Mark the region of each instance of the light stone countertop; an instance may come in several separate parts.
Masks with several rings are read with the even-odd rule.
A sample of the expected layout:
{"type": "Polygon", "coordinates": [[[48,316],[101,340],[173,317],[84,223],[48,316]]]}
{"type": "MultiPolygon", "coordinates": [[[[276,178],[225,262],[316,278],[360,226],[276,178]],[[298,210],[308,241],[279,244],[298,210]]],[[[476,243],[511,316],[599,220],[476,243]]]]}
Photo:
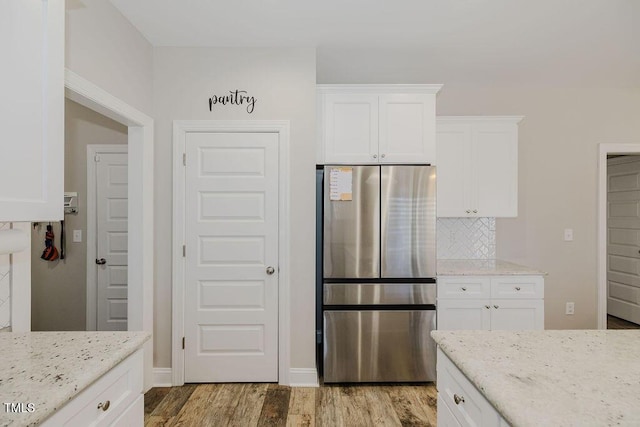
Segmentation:
{"type": "Polygon", "coordinates": [[[0,426],[18,426],[39,424],[71,400],[79,393],[142,346],[150,337],[150,333],[144,332],[40,332],[18,333],[5,332],[0,334],[0,406],[0,426]],[[4,406],[4,403],[33,403],[35,412],[7,413],[4,406]]]}
{"type": "Polygon", "coordinates": [[[529,275],[546,275],[546,273],[536,269],[497,259],[481,260],[456,260],[442,259],[437,261],[437,275],[529,275]]]}
{"type": "Polygon", "coordinates": [[[640,330],[551,330],[547,331],[433,331],[432,336],[444,352],[509,423],[513,426],[640,426],[640,330]]]}

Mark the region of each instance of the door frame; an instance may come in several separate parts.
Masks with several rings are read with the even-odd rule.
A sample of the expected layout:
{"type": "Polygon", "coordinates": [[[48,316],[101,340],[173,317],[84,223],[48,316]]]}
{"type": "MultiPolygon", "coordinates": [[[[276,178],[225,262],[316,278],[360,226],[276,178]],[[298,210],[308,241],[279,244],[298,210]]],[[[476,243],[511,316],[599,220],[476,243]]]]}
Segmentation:
{"type": "Polygon", "coordinates": [[[183,255],[183,245],[185,241],[185,167],[183,163],[183,156],[185,149],[186,134],[190,132],[242,133],[252,133],[256,132],[275,133],[279,135],[279,164],[278,239],[279,251],[278,264],[279,268],[278,289],[278,383],[284,385],[290,384],[290,302],[289,265],[290,207],[289,192],[290,172],[289,121],[276,120],[177,120],[173,122],[173,192],[172,297],[172,376],[173,386],[184,385],[184,351],[182,347],[182,340],[184,336],[184,299],[185,277],[185,259],[183,255]]]}
{"type": "Polygon", "coordinates": [[[640,154],[640,143],[600,143],[598,146],[598,187],[597,210],[597,322],[597,329],[607,329],[607,217],[607,155],[614,154],[640,154]]]}
{"type": "Polygon", "coordinates": [[[86,278],[86,328],[89,332],[97,330],[97,279],[95,259],[97,259],[96,245],[97,243],[97,195],[95,191],[97,184],[96,174],[97,168],[95,160],[95,156],[101,153],[128,154],[128,145],[122,144],[91,144],[87,146],[87,214],[86,243],[87,247],[86,256],[86,263],[87,267],[86,278]]]}
{"type": "Polygon", "coordinates": [[[151,388],[153,381],[153,337],[154,315],[153,311],[154,261],[154,162],[154,141],[153,137],[154,125],[153,119],[70,70],[65,69],[65,97],[128,127],[128,201],[129,232],[128,237],[128,331],[145,331],[152,337],[143,345],[144,353],[144,392],[151,388]]]}

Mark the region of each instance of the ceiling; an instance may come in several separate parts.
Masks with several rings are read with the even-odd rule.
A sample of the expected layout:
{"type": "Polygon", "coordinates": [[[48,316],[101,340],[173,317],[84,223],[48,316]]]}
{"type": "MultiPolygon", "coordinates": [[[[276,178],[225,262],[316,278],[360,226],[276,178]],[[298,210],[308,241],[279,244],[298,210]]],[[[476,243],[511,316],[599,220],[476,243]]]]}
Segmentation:
{"type": "Polygon", "coordinates": [[[504,79],[518,81],[554,80],[603,85],[640,86],[640,1],[632,0],[323,0],[110,0],[154,46],[280,47],[316,47],[318,52],[318,80],[359,80],[370,81],[393,78],[387,74],[407,72],[403,80],[420,80],[426,74],[431,78],[452,77],[464,70],[466,77],[475,72],[479,79],[504,79]],[[357,58],[363,66],[354,72],[353,58],[357,58]]]}

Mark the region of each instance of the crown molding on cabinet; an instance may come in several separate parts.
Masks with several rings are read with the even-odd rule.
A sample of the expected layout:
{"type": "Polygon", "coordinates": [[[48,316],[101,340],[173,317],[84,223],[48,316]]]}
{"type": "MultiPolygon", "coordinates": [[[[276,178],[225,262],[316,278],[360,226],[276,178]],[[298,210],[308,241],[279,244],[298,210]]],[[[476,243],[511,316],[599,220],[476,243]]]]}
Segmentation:
{"type": "Polygon", "coordinates": [[[416,93],[427,94],[437,94],[443,86],[442,84],[318,84],[316,86],[319,93],[327,94],[336,93],[342,94],[349,93],[365,93],[388,94],[412,94],[416,93]]]}

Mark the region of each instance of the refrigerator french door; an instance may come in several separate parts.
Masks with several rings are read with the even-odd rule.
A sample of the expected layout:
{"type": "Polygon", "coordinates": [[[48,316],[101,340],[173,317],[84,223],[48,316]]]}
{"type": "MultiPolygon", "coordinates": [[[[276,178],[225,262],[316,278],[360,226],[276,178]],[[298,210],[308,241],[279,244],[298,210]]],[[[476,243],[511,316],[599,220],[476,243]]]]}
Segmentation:
{"type": "Polygon", "coordinates": [[[435,167],[418,165],[355,166],[324,166],[323,216],[323,373],[325,382],[390,382],[435,380],[435,344],[429,334],[435,327],[436,267],[435,244],[435,167]]]}

